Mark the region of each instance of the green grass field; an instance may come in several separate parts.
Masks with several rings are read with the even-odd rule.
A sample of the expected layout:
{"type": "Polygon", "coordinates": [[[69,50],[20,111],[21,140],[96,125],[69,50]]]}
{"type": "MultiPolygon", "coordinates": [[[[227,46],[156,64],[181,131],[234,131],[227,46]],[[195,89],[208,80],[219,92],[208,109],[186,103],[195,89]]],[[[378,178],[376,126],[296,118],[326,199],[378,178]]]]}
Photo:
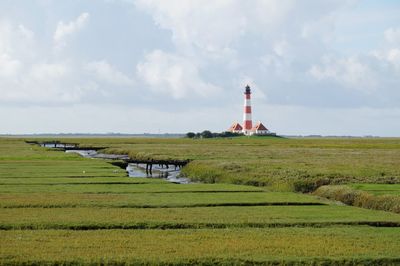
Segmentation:
{"type": "Polygon", "coordinates": [[[326,265],[330,263],[361,265],[365,263],[380,265],[400,263],[400,244],[399,246],[400,232],[397,228],[373,228],[353,226],[351,227],[312,228],[237,229],[165,230],[110,230],[90,231],[52,230],[25,230],[1,231],[0,243],[2,247],[1,254],[2,258],[11,264],[25,262],[32,264],[65,263],[125,264],[129,263],[140,264],[144,262],[154,264],[164,263],[175,264],[216,264],[263,263],[268,262],[276,264],[284,262],[303,262],[315,265],[319,263],[326,265]]]}
{"type": "Polygon", "coordinates": [[[355,189],[364,191],[377,195],[387,195],[389,194],[396,195],[400,196],[400,184],[352,184],[349,186],[355,189]]]}
{"type": "Polygon", "coordinates": [[[75,208],[11,208],[3,209],[0,224],[2,229],[69,229],[73,230],[84,229],[159,228],[169,229],[186,228],[208,228],[255,227],[259,228],[272,227],[291,227],[349,225],[368,225],[377,226],[386,224],[400,227],[400,215],[381,211],[375,211],[352,207],[342,206],[269,206],[227,207],[218,207],[152,208],[101,208],[97,207],[75,208]]]}
{"type": "MultiPolygon", "coordinates": [[[[253,192],[243,192],[239,189],[234,191],[224,190],[225,185],[222,185],[219,191],[209,192],[220,186],[215,184],[209,186],[209,191],[189,189],[191,185],[173,185],[180,187],[187,188],[190,190],[173,191],[169,191],[170,184],[164,184],[166,188],[165,192],[121,193],[105,193],[101,192],[95,193],[89,193],[76,190],[72,193],[57,193],[53,192],[33,193],[2,193],[0,196],[0,207],[7,208],[30,207],[48,208],[67,207],[134,207],[138,208],[151,207],[169,207],[214,206],[230,204],[238,206],[243,205],[257,204],[274,205],[308,205],[323,204],[323,202],[315,197],[295,193],[285,192],[273,192],[263,193],[263,191],[253,192]]],[[[156,185],[148,184],[148,190],[156,185]]],[[[157,184],[157,191],[160,191],[161,187],[157,184]]],[[[208,185],[204,184],[202,189],[208,185]]]]}
{"type": "Polygon", "coordinates": [[[194,179],[209,183],[219,182],[240,184],[261,185],[275,186],[282,189],[301,191],[313,191],[318,183],[331,184],[358,183],[400,183],[400,140],[395,138],[371,139],[291,139],[260,137],[241,137],[230,139],[127,139],[122,138],[114,139],[73,139],[73,141],[89,146],[108,146],[107,152],[127,154],[134,158],[161,158],[190,159],[194,160],[182,171],[187,175],[194,179]]]}
{"type": "Polygon", "coordinates": [[[399,186],[381,183],[398,181],[399,175],[398,157],[400,145],[398,139],[352,140],[247,138],[211,140],[164,139],[69,139],[87,145],[106,146],[109,152],[127,153],[140,157],[194,159],[183,172],[195,175],[195,179],[212,183],[174,184],[158,179],[133,178],[106,160],[86,159],[76,155],[30,145],[19,139],[0,138],[0,264],[24,265],[57,264],[252,264],[352,265],[369,264],[391,265],[400,263],[400,215],[393,212],[378,211],[348,206],[309,194],[295,193],[296,182],[328,180],[334,183],[351,182],[347,185],[357,190],[381,191],[377,194],[393,193],[399,186]]]}

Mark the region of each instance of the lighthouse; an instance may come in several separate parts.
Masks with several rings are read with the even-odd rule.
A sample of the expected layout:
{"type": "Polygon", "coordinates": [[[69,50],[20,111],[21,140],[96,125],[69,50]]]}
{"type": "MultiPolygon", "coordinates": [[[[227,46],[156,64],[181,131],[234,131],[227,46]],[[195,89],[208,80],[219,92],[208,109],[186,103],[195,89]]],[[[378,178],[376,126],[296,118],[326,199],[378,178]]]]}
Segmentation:
{"type": "Polygon", "coordinates": [[[251,97],[251,90],[249,85],[245,86],[244,99],[243,122],[243,126],[236,122],[228,129],[228,131],[234,133],[239,134],[243,134],[247,136],[256,135],[271,135],[275,136],[276,134],[277,133],[270,132],[260,121],[258,122],[253,126],[252,120],[251,97]]]}
{"type": "Polygon", "coordinates": [[[243,123],[243,132],[246,136],[247,135],[251,134],[252,128],[252,119],[251,112],[252,114],[251,107],[251,92],[250,87],[248,84],[245,88],[244,97],[244,104],[243,123]]]}

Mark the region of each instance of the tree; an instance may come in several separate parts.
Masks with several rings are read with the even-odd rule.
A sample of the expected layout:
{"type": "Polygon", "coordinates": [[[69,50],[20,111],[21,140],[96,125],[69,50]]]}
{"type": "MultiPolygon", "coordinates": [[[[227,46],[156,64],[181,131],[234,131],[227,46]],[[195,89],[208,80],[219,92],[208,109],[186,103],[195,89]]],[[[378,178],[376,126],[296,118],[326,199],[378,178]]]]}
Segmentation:
{"type": "Polygon", "coordinates": [[[197,135],[196,134],[192,132],[188,132],[186,135],[187,138],[193,138],[197,135]]]}
{"type": "Polygon", "coordinates": [[[203,130],[205,131],[201,132],[201,134],[200,134],[202,138],[212,138],[213,136],[212,132],[208,130],[203,130]]]}

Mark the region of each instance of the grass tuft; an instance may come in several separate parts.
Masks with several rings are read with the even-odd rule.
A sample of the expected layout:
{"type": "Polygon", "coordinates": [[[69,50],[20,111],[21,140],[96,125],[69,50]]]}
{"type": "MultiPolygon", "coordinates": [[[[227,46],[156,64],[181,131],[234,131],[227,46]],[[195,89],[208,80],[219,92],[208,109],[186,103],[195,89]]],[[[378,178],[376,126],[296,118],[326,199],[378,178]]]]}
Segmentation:
{"type": "Polygon", "coordinates": [[[400,196],[396,195],[376,195],[363,191],[354,189],[348,186],[340,185],[342,186],[334,186],[323,186],[317,189],[313,194],[319,196],[334,200],[340,201],[348,205],[365,208],[379,210],[389,211],[397,213],[400,213],[400,196]]]}

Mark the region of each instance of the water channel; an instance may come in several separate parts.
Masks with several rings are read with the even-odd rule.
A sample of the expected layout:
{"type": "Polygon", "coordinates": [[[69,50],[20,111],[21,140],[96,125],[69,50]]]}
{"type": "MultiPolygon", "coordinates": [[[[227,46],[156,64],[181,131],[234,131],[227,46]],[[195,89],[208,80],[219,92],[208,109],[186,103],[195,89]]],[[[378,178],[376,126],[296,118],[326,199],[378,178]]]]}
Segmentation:
{"type": "MultiPolygon", "coordinates": [[[[191,182],[188,178],[180,177],[180,169],[172,165],[165,165],[161,166],[157,165],[153,165],[152,173],[146,173],[146,164],[137,164],[129,163],[126,168],[129,177],[138,178],[157,178],[165,180],[174,183],[183,184],[187,184],[191,182]]],[[[113,160],[127,160],[130,158],[126,155],[110,154],[99,153],[95,150],[66,150],[67,153],[76,153],[86,158],[91,158],[113,160]]]]}

